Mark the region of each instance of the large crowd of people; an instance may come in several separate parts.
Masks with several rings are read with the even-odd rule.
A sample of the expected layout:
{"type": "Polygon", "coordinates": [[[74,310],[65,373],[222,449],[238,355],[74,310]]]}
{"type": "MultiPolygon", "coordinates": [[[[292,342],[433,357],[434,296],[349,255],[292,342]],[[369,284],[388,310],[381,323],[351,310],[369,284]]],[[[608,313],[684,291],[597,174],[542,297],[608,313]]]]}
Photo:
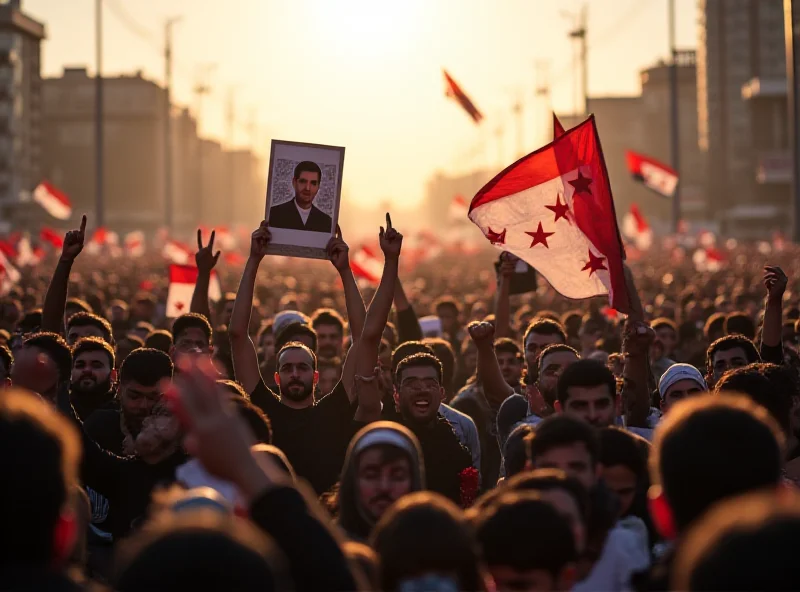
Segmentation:
{"type": "Polygon", "coordinates": [[[328,242],[328,262],[267,256],[272,232],[265,221],[254,231],[241,265],[221,256],[198,230],[197,279],[189,311],[167,319],[168,263],[159,255],[112,258],[84,251],[87,223],[65,235],[62,250],[27,268],[0,303],[0,590],[306,590],[467,591],[788,590],[800,588],[791,539],[800,529],[800,363],[800,248],[727,244],[718,266],[698,268],[689,248],[671,244],[637,257],[625,271],[634,304],[628,316],[609,308],[604,298],[570,302],[542,280],[528,292],[511,293],[518,261],[504,253],[496,269],[489,247],[467,257],[456,251],[404,262],[403,237],[389,217],[376,233],[384,264],[379,283],[367,286],[351,270],[348,244],[340,231],[328,242]],[[212,273],[222,282],[222,298],[208,299],[212,273]]]}

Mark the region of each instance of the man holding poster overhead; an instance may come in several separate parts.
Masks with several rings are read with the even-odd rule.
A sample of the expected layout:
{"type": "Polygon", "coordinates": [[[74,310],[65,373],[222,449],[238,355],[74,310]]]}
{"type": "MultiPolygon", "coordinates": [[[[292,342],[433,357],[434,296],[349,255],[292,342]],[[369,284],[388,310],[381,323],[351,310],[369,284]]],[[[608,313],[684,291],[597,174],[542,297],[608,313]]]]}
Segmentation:
{"type": "Polygon", "coordinates": [[[309,161],[303,161],[296,166],[292,181],[292,185],[295,192],[294,199],[271,208],[269,214],[269,227],[306,231],[328,233],[332,231],[332,218],[313,205],[314,200],[319,190],[322,176],[321,169],[316,163],[309,161]]]}

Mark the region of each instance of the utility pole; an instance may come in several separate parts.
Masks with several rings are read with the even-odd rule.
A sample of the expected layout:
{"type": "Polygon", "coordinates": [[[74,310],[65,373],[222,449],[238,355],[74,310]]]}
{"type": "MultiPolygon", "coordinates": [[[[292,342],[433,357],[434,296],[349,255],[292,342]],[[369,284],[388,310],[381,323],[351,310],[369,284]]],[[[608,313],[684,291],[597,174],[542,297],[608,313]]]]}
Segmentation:
{"type": "Polygon", "coordinates": [[[668,0],[669,45],[670,44],[671,61],[669,73],[670,85],[670,99],[671,113],[670,117],[671,159],[671,165],[678,175],[679,179],[674,192],[672,208],[672,223],[673,231],[677,234],[681,216],[680,193],[680,133],[679,110],[678,65],[678,52],[676,46],[676,25],[675,0],[668,0]]]}
{"type": "Polygon", "coordinates": [[[524,155],[524,140],[523,136],[524,132],[524,115],[523,108],[524,108],[521,96],[518,95],[512,107],[512,110],[516,117],[517,137],[517,157],[520,158],[524,155]]]}
{"type": "Polygon", "coordinates": [[[792,238],[794,242],[800,241],[800,104],[798,100],[797,85],[800,54],[795,34],[794,18],[796,5],[795,0],[784,0],[784,27],[786,54],[788,98],[788,116],[793,168],[792,190],[793,206],[792,238]]]}
{"type": "Polygon", "coordinates": [[[503,141],[504,129],[501,123],[495,130],[495,134],[497,138],[498,148],[498,155],[500,169],[504,167],[503,154],[503,141]]]}
{"type": "Polygon", "coordinates": [[[102,67],[103,47],[102,0],[95,0],[95,23],[96,29],[95,34],[96,64],[95,87],[96,94],[95,99],[95,148],[96,186],[95,191],[96,227],[101,227],[105,225],[104,214],[104,118],[103,91],[103,74],[102,67]]]}
{"type": "Polygon", "coordinates": [[[164,53],[165,63],[165,94],[164,117],[164,153],[165,171],[164,180],[165,184],[164,190],[165,223],[171,234],[174,230],[173,181],[173,154],[171,104],[172,80],[172,28],[181,18],[174,17],[167,20],[165,24],[165,49],[164,53]]]}
{"type": "Polygon", "coordinates": [[[580,68],[576,68],[576,81],[574,87],[576,116],[579,113],[577,83],[578,76],[580,76],[583,95],[583,112],[588,115],[588,42],[587,38],[588,20],[588,7],[584,4],[578,14],[566,13],[562,12],[562,15],[568,17],[575,23],[574,27],[569,33],[569,37],[578,42],[578,52],[580,68]]]}
{"type": "Polygon", "coordinates": [[[226,129],[227,154],[228,198],[230,201],[230,220],[231,224],[235,219],[235,214],[238,197],[235,190],[234,153],[235,129],[236,120],[235,117],[235,87],[231,86],[228,90],[226,105],[226,129]]]}
{"type": "Polygon", "coordinates": [[[194,88],[197,104],[197,112],[198,148],[198,178],[199,176],[197,205],[198,219],[199,223],[203,221],[204,211],[204,197],[203,141],[200,130],[203,112],[203,97],[211,92],[211,88],[208,82],[208,78],[216,67],[216,64],[203,64],[200,69],[200,73],[194,88]]]}

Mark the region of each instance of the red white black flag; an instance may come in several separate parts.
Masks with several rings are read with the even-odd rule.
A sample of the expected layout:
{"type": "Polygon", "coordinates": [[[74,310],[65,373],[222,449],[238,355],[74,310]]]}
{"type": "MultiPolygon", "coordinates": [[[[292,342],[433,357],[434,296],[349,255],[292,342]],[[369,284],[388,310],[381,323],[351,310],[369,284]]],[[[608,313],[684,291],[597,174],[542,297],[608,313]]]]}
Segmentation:
{"type": "Polygon", "coordinates": [[[476,124],[480,123],[484,116],[475,106],[470,98],[464,92],[461,88],[446,71],[443,71],[446,86],[445,91],[446,96],[454,98],[469,115],[476,124]]]}
{"type": "Polygon", "coordinates": [[[645,155],[631,151],[627,151],[626,156],[627,166],[633,178],[664,197],[670,198],[674,196],[679,179],[677,172],[667,165],[645,155]]]}

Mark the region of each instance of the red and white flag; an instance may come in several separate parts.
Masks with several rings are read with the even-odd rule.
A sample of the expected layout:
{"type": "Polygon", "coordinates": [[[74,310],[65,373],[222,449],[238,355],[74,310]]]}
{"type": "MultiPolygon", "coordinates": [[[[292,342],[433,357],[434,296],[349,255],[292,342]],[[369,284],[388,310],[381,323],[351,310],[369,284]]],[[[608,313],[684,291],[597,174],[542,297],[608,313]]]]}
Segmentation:
{"type": "Polygon", "coordinates": [[[594,118],[591,117],[544,147],[512,164],[481,189],[472,201],[469,217],[498,250],[510,252],[524,260],[542,274],[558,292],[569,298],[581,299],[609,293],[611,307],[624,312],[630,311],[630,302],[626,287],[623,265],[624,252],[616,220],[613,200],[594,118]]]}
{"type": "Polygon", "coordinates": [[[652,245],[653,239],[653,233],[651,228],[647,221],[639,209],[637,204],[632,204],[629,212],[624,216],[622,224],[622,232],[623,236],[632,242],[636,248],[642,251],[649,250],[652,245]]]}
{"type": "Polygon", "coordinates": [[[626,151],[626,160],[629,171],[635,180],[641,182],[647,187],[665,197],[673,197],[679,180],[677,172],[669,166],[643,154],[631,151],[626,151]]]}
{"type": "Polygon", "coordinates": [[[461,88],[448,73],[445,69],[443,72],[445,83],[445,92],[446,96],[452,98],[459,103],[476,124],[480,123],[484,116],[475,106],[470,98],[464,92],[461,88]]]}
{"type": "Polygon", "coordinates": [[[108,242],[109,236],[108,230],[104,227],[98,227],[94,232],[91,239],[85,247],[85,251],[89,254],[95,256],[99,255],[103,249],[103,247],[110,243],[108,242]]]}
{"type": "Polygon", "coordinates": [[[449,210],[449,218],[453,221],[462,221],[466,219],[469,209],[469,205],[465,197],[459,194],[452,199],[449,210]]]}
{"type": "MultiPolygon", "coordinates": [[[[166,313],[167,318],[176,318],[190,311],[191,302],[198,276],[198,270],[195,266],[181,265],[169,265],[169,276],[170,280],[167,300],[166,313]]],[[[221,287],[216,272],[212,270],[209,285],[209,299],[215,302],[221,299],[221,287]]]]}
{"type": "Polygon", "coordinates": [[[126,234],[124,241],[125,249],[128,255],[128,256],[136,258],[143,256],[145,252],[145,234],[141,231],[134,231],[126,234]]]}
{"type": "Polygon", "coordinates": [[[21,277],[19,272],[11,263],[4,253],[0,250],[0,295],[4,296],[9,293],[12,288],[19,282],[21,277]]]}
{"type": "Polygon", "coordinates": [[[227,226],[220,226],[215,229],[215,238],[220,248],[224,251],[231,251],[236,249],[238,242],[235,235],[230,230],[227,226]]]}
{"type": "Polygon", "coordinates": [[[692,258],[695,267],[698,272],[715,272],[721,270],[726,260],[725,255],[714,247],[707,247],[696,250],[692,258]]]}
{"type": "Polygon", "coordinates": [[[374,250],[364,244],[351,254],[350,259],[351,270],[356,278],[362,279],[373,285],[378,285],[382,276],[383,270],[383,263],[380,257],[378,257],[374,250]]]}
{"type": "Polygon", "coordinates": [[[44,242],[49,243],[54,249],[58,250],[62,249],[63,245],[64,239],[63,235],[57,231],[51,228],[47,227],[43,227],[40,232],[40,239],[44,242]]]}
{"type": "Polygon", "coordinates": [[[69,219],[72,213],[72,206],[68,196],[53,185],[47,181],[43,181],[33,190],[33,200],[43,207],[52,217],[61,220],[65,220],[69,219]]]}
{"type": "Polygon", "coordinates": [[[172,263],[178,265],[188,265],[192,260],[192,254],[189,247],[177,241],[171,240],[167,240],[162,250],[162,256],[167,259],[172,263]]]}
{"type": "Polygon", "coordinates": [[[18,255],[17,249],[14,245],[10,240],[4,240],[0,239],[0,253],[6,256],[6,258],[11,261],[15,261],[18,255]]]}
{"type": "Polygon", "coordinates": [[[17,266],[21,267],[38,265],[41,261],[44,255],[44,250],[40,247],[33,247],[27,235],[21,238],[17,246],[17,256],[15,262],[17,266]]]}

